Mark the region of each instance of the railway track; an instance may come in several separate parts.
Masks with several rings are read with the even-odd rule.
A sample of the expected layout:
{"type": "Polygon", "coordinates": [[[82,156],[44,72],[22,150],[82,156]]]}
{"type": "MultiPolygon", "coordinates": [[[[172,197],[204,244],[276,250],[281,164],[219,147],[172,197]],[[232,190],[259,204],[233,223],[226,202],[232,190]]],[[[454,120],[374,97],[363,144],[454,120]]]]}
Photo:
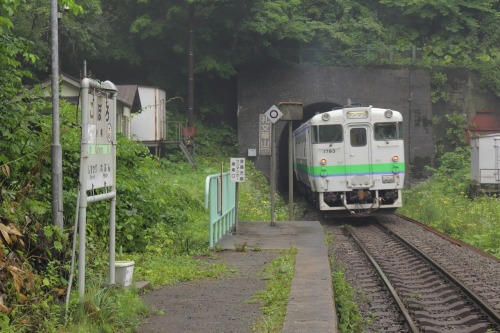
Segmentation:
{"type": "Polygon", "coordinates": [[[380,218],[381,224],[372,219],[362,224],[354,223],[343,229],[325,222],[325,230],[333,235],[335,257],[343,261],[348,279],[357,291],[357,302],[365,318],[371,318],[365,322],[365,332],[500,332],[500,295],[498,274],[492,284],[487,285],[476,276],[477,272],[472,268],[465,268],[457,263],[458,256],[445,254],[447,250],[440,246],[435,246],[433,236],[452,247],[458,245],[435,235],[418,225],[402,222],[401,217],[380,218]]]}

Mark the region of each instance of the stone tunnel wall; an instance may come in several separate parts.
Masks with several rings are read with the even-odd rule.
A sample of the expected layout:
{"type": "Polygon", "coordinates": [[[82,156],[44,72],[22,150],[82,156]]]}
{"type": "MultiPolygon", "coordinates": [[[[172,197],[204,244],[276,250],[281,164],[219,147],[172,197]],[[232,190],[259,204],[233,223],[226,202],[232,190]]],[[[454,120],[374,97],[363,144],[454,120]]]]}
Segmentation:
{"type": "MultiPolygon", "coordinates": [[[[434,158],[434,149],[430,76],[428,71],[423,69],[361,68],[343,68],[337,67],[315,68],[272,67],[268,68],[248,68],[239,72],[238,79],[238,112],[237,116],[239,143],[239,154],[254,161],[257,168],[269,177],[270,173],[270,155],[259,155],[259,115],[263,114],[273,105],[286,101],[302,102],[305,107],[318,103],[326,103],[345,105],[348,99],[355,103],[383,108],[388,108],[402,112],[404,118],[406,147],[405,154],[409,178],[420,178],[425,176],[424,166],[431,164],[434,158]],[[256,150],[258,156],[248,157],[249,148],[256,150]]],[[[287,176],[288,161],[281,156],[288,156],[282,152],[287,149],[288,122],[279,120],[276,124],[277,153],[280,157],[277,161],[278,179],[287,176]]]]}

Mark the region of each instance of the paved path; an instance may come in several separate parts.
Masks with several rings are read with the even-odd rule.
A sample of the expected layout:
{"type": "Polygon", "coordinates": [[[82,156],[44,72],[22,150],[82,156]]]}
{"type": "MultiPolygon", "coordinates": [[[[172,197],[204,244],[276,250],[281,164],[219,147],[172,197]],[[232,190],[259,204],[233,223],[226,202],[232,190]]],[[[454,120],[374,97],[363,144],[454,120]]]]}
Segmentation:
{"type": "Polygon", "coordinates": [[[269,222],[242,222],[238,224],[237,232],[233,235],[224,236],[216,245],[224,249],[235,249],[235,246],[246,244],[249,249],[256,247],[263,249],[283,249],[291,247],[295,247],[298,251],[296,259],[295,275],[292,282],[287,312],[282,333],[308,333],[337,332],[337,321],[333,299],[332,282],[327,250],[324,240],[323,229],[318,221],[291,221],[289,222],[277,222],[275,226],[271,226],[269,222]]]}

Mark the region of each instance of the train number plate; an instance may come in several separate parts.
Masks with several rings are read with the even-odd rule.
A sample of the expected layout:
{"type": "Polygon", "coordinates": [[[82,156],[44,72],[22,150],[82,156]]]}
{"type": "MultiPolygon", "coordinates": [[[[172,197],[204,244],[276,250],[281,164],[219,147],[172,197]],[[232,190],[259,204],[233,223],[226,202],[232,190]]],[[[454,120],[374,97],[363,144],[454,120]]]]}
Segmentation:
{"type": "Polygon", "coordinates": [[[382,176],[382,183],[395,183],[395,177],[392,175],[386,175],[382,176]]]}

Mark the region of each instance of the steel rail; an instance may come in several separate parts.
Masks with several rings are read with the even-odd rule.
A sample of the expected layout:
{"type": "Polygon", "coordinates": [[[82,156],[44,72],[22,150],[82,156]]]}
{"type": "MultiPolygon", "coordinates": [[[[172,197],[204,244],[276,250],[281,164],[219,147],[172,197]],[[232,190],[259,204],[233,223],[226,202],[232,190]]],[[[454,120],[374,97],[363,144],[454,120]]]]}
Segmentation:
{"type": "Polygon", "coordinates": [[[370,254],[359,239],[355,235],[355,234],[349,226],[347,229],[349,233],[359,247],[367,257],[383,281],[397,304],[407,323],[412,333],[418,333],[420,332],[413,320],[409,312],[387,277],[381,268],[376,261],[370,254]]]}
{"type": "Polygon", "coordinates": [[[475,252],[480,255],[500,263],[500,259],[490,254],[479,249],[474,246],[460,240],[454,238],[427,225],[423,223],[403,215],[399,214],[394,214],[398,217],[405,220],[413,223],[421,227],[426,230],[427,230],[444,239],[455,245],[462,247],[467,248],[475,252]]]}
{"type": "Polygon", "coordinates": [[[436,262],[424,253],[414,246],[408,241],[403,237],[393,232],[383,225],[377,222],[377,225],[394,237],[427,262],[467,295],[472,301],[498,325],[500,325],[500,314],[494,309],[483,301],[476,293],[463,284],[451,273],[447,271],[436,262]]]}

